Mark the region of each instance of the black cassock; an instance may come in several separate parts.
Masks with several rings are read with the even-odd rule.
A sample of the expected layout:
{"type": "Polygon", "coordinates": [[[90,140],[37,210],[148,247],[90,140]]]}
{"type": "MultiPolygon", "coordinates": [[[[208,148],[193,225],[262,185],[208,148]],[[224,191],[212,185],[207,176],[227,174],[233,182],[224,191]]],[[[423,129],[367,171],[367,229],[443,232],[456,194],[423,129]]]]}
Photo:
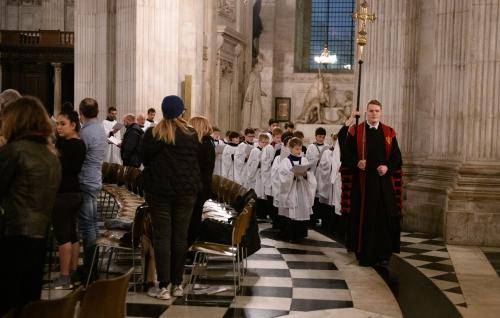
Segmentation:
{"type": "Polygon", "coordinates": [[[396,201],[392,175],[396,171],[401,169],[402,163],[401,153],[395,136],[391,138],[390,151],[387,155],[386,144],[386,138],[381,123],[377,129],[371,128],[364,122],[366,135],[366,168],[364,213],[361,217],[360,211],[362,196],[360,182],[360,170],[356,167],[361,157],[358,153],[358,149],[363,149],[357,144],[362,142],[361,138],[348,134],[344,150],[342,164],[351,170],[353,174],[350,198],[350,211],[348,217],[349,223],[347,237],[347,246],[349,250],[355,251],[360,265],[365,266],[372,266],[384,261],[388,261],[392,253],[400,251],[400,225],[401,221],[400,212],[396,205],[396,201]],[[381,165],[388,166],[388,172],[383,176],[379,176],[377,169],[381,165]]]}

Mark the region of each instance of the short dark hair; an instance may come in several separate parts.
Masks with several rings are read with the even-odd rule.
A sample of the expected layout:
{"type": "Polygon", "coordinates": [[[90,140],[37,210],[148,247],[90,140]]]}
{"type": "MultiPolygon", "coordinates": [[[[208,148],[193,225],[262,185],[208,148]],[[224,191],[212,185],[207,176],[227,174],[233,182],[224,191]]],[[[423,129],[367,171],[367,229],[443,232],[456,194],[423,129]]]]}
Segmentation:
{"type": "Polygon", "coordinates": [[[74,106],[71,102],[67,101],[65,102],[64,102],[61,108],[61,113],[64,112],[74,111],[74,106]]]}
{"type": "Polygon", "coordinates": [[[373,99],[375,100],[371,100],[367,103],[367,107],[371,104],[379,106],[382,110],[382,105],[380,101],[373,99]]]}
{"type": "Polygon", "coordinates": [[[230,137],[228,136],[230,135],[232,131],[231,130],[227,130],[225,134],[226,137],[230,137]]]}
{"type": "Polygon", "coordinates": [[[298,146],[302,147],[303,143],[301,139],[296,137],[294,137],[290,139],[288,146],[291,148],[296,147],[294,146],[298,146]]]}
{"type": "Polygon", "coordinates": [[[81,101],[79,106],[79,110],[84,117],[87,118],[93,118],[97,117],[99,111],[98,104],[96,100],[92,98],[86,98],[81,101]]]}
{"type": "Polygon", "coordinates": [[[230,131],[228,136],[230,140],[234,139],[235,138],[239,138],[240,136],[240,134],[238,132],[234,131],[230,131]]]}
{"type": "Polygon", "coordinates": [[[255,134],[255,130],[252,128],[246,128],[244,131],[244,135],[251,134],[255,134]]]}
{"type": "Polygon", "coordinates": [[[221,131],[218,127],[214,126],[212,128],[213,133],[214,132],[221,132],[221,131]]]}
{"type": "Polygon", "coordinates": [[[303,139],[304,137],[304,133],[301,131],[296,131],[294,132],[293,133],[293,137],[298,137],[296,138],[303,139]]]}
{"type": "Polygon", "coordinates": [[[152,113],[156,113],[156,110],[153,108],[149,108],[147,112],[148,114],[152,113]]]}
{"type": "Polygon", "coordinates": [[[285,132],[282,136],[282,141],[285,146],[289,140],[293,138],[293,134],[289,132],[285,132]]]}
{"type": "Polygon", "coordinates": [[[292,122],[288,122],[286,123],[285,124],[285,129],[291,128],[292,129],[296,128],[295,127],[294,123],[292,122]]]}
{"type": "Polygon", "coordinates": [[[275,123],[279,124],[279,121],[277,119],[273,118],[271,118],[270,120],[269,118],[268,125],[271,126],[273,124],[277,124],[275,123]]]}
{"type": "Polygon", "coordinates": [[[112,106],[110,106],[109,108],[108,106],[107,112],[109,113],[113,111],[117,111],[116,107],[112,106]]]}
{"type": "Polygon", "coordinates": [[[326,130],[322,127],[318,127],[315,131],[315,136],[321,135],[326,136],[326,130]]]}

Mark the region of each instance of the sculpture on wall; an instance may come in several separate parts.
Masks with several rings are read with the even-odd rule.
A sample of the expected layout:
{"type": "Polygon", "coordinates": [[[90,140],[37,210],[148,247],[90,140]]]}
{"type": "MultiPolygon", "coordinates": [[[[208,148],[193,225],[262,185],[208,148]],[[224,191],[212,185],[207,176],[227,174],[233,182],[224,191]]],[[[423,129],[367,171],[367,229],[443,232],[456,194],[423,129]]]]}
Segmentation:
{"type": "Polygon", "coordinates": [[[326,123],[323,108],[328,107],[329,103],[329,84],[320,72],[312,85],[307,92],[304,101],[303,109],[301,113],[296,120],[297,123],[315,124],[322,124],[326,123]]]}
{"type": "Polygon", "coordinates": [[[262,124],[261,118],[262,108],[262,103],[261,96],[267,96],[265,92],[262,91],[261,86],[261,73],[263,66],[259,59],[254,66],[249,76],[248,84],[243,102],[242,115],[243,119],[242,128],[250,127],[255,128],[260,128],[262,124]]]}
{"type": "Polygon", "coordinates": [[[319,72],[318,75],[314,82],[308,90],[304,99],[303,110],[296,120],[297,123],[314,124],[342,124],[350,116],[352,105],[353,91],[343,91],[337,90],[335,86],[331,88],[326,78],[319,72]]]}

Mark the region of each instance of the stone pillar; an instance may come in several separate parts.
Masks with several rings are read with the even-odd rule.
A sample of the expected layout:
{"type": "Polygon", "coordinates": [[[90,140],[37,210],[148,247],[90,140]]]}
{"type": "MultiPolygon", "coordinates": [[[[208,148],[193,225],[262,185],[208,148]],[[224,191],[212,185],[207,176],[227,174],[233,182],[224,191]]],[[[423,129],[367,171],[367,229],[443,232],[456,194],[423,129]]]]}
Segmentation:
{"type": "Polygon", "coordinates": [[[81,100],[86,97],[96,98],[100,106],[100,112],[99,117],[104,118],[106,114],[106,108],[109,106],[115,106],[116,101],[115,96],[115,58],[115,33],[116,7],[115,0],[108,1],[75,1],[75,82],[74,105],[78,105],[81,100]]]}
{"type": "Polygon", "coordinates": [[[62,64],[60,63],[51,63],[51,64],[54,68],[54,102],[53,115],[55,116],[61,112],[62,100],[61,80],[62,64]]]}
{"type": "Polygon", "coordinates": [[[276,0],[262,0],[261,14],[260,14],[263,26],[263,31],[259,40],[259,51],[263,56],[263,69],[261,73],[261,88],[268,96],[261,96],[262,104],[261,124],[262,128],[267,127],[268,121],[273,115],[274,100],[273,93],[274,67],[274,56],[275,34],[276,0]]]}
{"type": "Polygon", "coordinates": [[[41,29],[48,30],[58,30],[65,31],[65,0],[43,0],[42,3],[42,25],[41,29]]]}

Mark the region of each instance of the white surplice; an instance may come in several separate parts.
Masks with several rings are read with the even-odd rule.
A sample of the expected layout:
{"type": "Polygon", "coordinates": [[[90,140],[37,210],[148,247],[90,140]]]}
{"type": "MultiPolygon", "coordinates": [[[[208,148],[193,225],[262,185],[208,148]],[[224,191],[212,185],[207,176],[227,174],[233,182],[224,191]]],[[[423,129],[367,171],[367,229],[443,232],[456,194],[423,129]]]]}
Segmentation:
{"type": "Polygon", "coordinates": [[[278,168],[280,183],[280,188],[278,201],[279,205],[278,214],[297,221],[305,221],[310,219],[310,215],[313,213],[312,208],[314,201],[317,184],[314,174],[310,171],[307,172],[307,178],[300,176],[296,177],[292,171],[293,165],[307,165],[308,161],[307,158],[302,157],[300,163],[298,161],[293,163],[288,157],[281,160],[278,168]]]}
{"type": "Polygon", "coordinates": [[[234,181],[241,185],[244,185],[246,181],[246,163],[248,159],[250,153],[254,146],[253,144],[249,144],[245,142],[241,142],[238,146],[235,152],[234,157],[234,181]]]}
{"type": "MultiPolygon", "coordinates": [[[[104,162],[122,164],[120,149],[119,147],[109,142],[108,143],[105,154],[104,162]]],[[[109,132],[113,131],[113,127],[117,124],[117,120],[111,121],[109,121],[105,119],[102,123],[105,131],[106,133],[106,138],[109,137],[109,132]]],[[[121,132],[119,131],[115,133],[114,134],[114,138],[115,137],[120,140],[121,140],[121,132]]]]}
{"type": "Polygon", "coordinates": [[[341,165],[340,158],[340,148],[337,140],[333,150],[328,149],[323,152],[321,159],[316,172],[317,178],[317,191],[320,202],[331,206],[335,208],[335,213],[340,215],[341,201],[341,175],[339,171],[341,165]]]}
{"type": "Polygon", "coordinates": [[[237,148],[237,146],[232,144],[227,144],[224,148],[223,152],[222,153],[222,167],[221,176],[234,181],[235,171],[234,160],[234,156],[236,152],[237,148]]]}
{"type": "Polygon", "coordinates": [[[246,164],[246,173],[245,182],[244,186],[248,189],[254,189],[255,192],[258,198],[263,199],[265,198],[261,172],[261,159],[263,151],[259,148],[253,148],[246,164]]]}
{"type": "Polygon", "coordinates": [[[269,144],[263,148],[261,158],[261,172],[262,180],[264,191],[264,196],[272,196],[272,167],[273,161],[275,154],[275,148],[269,144]]]}

